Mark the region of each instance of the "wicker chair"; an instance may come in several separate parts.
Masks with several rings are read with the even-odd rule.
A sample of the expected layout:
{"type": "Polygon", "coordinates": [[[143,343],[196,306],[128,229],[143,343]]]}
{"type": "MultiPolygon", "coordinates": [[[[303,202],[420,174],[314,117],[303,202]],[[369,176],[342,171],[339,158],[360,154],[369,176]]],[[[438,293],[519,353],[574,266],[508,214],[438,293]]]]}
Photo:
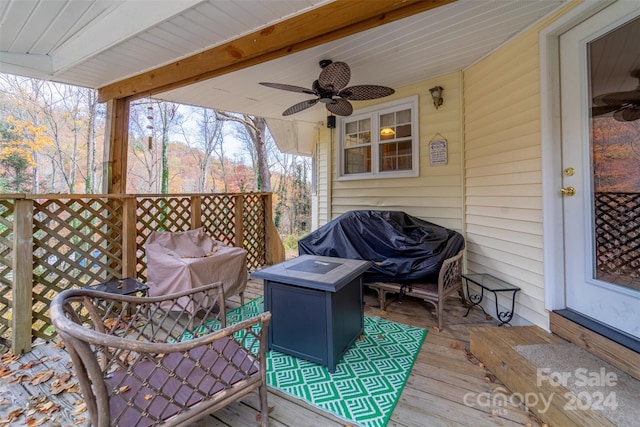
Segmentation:
{"type": "Polygon", "coordinates": [[[406,295],[422,299],[431,304],[436,308],[438,320],[438,325],[439,329],[443,329],[443,314],[444,304],[446,300],[457,292],[464,303],[464,298],[462,288],[462,250],[458,254],[445,260],[439,271],[438,279],[438,283],[407,283],[403,284],[390,282],[374,282],[365,284],[377,291],[381,310],[386,310],[387,303],[386,294],[390,293],[399,294],[399,300],[406,295]]]}
{"type": "Polygon", "coordinates": [[[227,327],[222,284],[216,283],[160,297],[124,296],[84,289],[65,290],[55,297],[51,305],[51,318],[71,357],[87,407],[92,425],[97,427],[120,426],[135,427],[162,425],[173,426],[186,425],[254,392],[258,394],[261,426],[268,426],[268,417],[265,355],[267,330],[271,316],[269,311],[227,327]]]}

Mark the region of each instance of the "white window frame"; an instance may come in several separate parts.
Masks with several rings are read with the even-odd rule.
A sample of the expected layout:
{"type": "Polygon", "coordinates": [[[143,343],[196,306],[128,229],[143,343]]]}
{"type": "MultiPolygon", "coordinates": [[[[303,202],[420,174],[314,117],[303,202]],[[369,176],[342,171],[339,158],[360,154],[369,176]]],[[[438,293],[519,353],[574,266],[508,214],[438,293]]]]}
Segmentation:
{"type": "Polygon", "coordinates": [[[336,129],[338,136],[337,152],[338,170],[338,181],[368,179],[419,177],[419,130],[418,95],[409,97],[392,101],[356,111],[352,115],[344,117],[338,117],[336,129]],[[379,127],[379,117],[384,114],[405,109],[411,109],[412,166],[411,170],[393,171],[380,171],[380,145],[389,141],[381,141],[378,133],[379,127]],[[371,118],[371,172],[345,174],[345,149],[344,144],[346,123],[371,118]]]}

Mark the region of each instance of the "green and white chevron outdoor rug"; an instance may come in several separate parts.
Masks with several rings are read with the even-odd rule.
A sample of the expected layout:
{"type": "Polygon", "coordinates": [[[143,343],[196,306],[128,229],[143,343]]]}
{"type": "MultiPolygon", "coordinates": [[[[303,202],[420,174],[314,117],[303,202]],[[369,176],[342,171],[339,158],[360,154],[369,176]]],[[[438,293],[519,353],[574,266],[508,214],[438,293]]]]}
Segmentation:
{"type": "MultiPolygon", "coordinates": [[[[417,355],[427,333],[426,329],[396,323],[382,318],[365,316],[363,337],[350,348],[337,366],[334,374],[330,374],[326,367],[274,351],[269,352],[267,359],[267,381],[269,386],[300,399],[349,422],[364,427],[386,426],[414,364],[417,355]]],[[[228,311],[228,324],[234,323],[263,311],[263,298],[259,297],[241,307],[228,311]]]]}

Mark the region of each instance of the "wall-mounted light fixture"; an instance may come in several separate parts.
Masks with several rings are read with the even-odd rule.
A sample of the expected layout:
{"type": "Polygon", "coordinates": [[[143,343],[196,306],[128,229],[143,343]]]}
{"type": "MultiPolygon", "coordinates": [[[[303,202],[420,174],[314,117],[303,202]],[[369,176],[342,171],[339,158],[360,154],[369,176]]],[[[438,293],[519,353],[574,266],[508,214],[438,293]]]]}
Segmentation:
{"type": "Polygon", "coordinates": [[[434,105],[437,110],[439,106],[443,105],[443,98],[442,93],[444,89],[440,86],[435,86],[429,90],[433,99],[434,105]]]}
{"type": "Polygon", "coordinates": [[[385,127],[380,130],[380,135],[383,136],[391,136],[395,134],[395,132],[393,129],[389,127],[385,127]]]}

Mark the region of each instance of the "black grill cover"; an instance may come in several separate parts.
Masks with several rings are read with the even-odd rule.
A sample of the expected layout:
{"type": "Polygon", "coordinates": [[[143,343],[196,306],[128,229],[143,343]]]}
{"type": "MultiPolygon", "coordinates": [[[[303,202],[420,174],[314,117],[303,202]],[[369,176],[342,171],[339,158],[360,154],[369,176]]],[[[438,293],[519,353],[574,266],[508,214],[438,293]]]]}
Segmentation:
{"type": "Polygon", "coordinates": [[[392,281],[396,282],[436,280],[440,268],[444,260],[455,255],[464,248],[464,239],[459,233],[398,211],[357,210],[348,212],[333,220],[298,241],[299,255],[307,254],[374,261],[372,267],[364,273],[365,282],[380,281],[392,281]]]}

